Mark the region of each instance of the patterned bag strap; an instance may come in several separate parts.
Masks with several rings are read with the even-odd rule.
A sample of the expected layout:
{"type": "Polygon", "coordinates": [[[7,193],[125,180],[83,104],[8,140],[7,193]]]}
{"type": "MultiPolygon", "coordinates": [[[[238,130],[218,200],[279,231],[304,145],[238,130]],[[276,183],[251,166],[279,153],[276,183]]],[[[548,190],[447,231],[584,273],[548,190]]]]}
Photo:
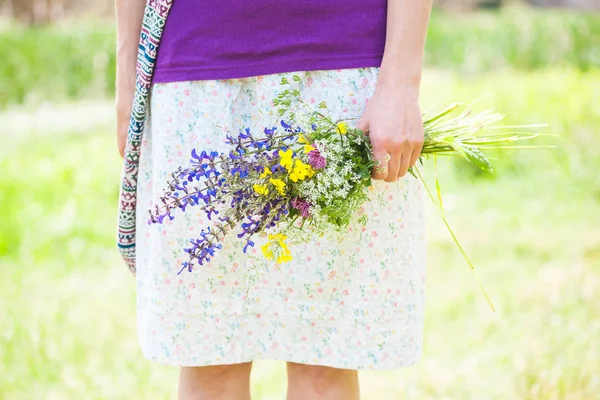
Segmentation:
{"type": "Polygon", "coordinates": [[[133,275],[136,271],[135,258],[136,209],[138,172],[140,149],[147,110],[148,101],[158,48],[169,11],[174,0],[148,0],[145,8],[141,31],[136,70],[136,86],[124,158],[119,199],[117,247],[133,275]]]}

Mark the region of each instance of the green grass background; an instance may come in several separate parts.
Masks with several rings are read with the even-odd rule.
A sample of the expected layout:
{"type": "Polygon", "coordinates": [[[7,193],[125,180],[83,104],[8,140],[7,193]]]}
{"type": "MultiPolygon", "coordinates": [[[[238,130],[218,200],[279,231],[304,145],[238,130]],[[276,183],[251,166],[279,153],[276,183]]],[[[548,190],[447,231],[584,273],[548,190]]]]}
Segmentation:
{"type": "MultiPolygon", "coordinates": [[[[485,177],[463,163],[440,162],[439,171],[448,217],[499,311],[492,313],[433,207],[428,208],[428,263],[425,354],[414,368],[387,372],[361,372],[363,399],[402,399],[600,399],[600,162],[600,69],[598,63],[600,15],[506,12],[501,14],[434,15],[422,96],[423,108],[479,98],[478,110],[491,107],[507,115],[506,123],[549,123],[546,132],[558,135],[540,142],[557,144],[557,149],[494,153],[497,174],[485,177]],[[532,36],[515,36],[528,31],[532,36]]],[[[0,399],[174,399],[178,371],[145,361],[139,352],[135,328],[135,284],[118,256],[114,244],[120,163],[110,119],[72,129],[72,119],[93,120],[94,110],[75,102],[67,106],[67,113],[46,113],[40,129],[7,124],[9,113],[27,113],[25,108],[0,114],[0,399]]],[[[0,105],[105,95],[110,92],[113,35],[110,26],[89,27],[85,29],[56,27],[41,30],[5,29],[0,35],[0,52],[10,61],[1,63],[0,105]]],[[[283,364],[260,360],[253,371],[253,394],[260,400],[283,399],[285,379],[283,364]]],[[[429,180],[433,169],[427,165],[429,180]]]]}

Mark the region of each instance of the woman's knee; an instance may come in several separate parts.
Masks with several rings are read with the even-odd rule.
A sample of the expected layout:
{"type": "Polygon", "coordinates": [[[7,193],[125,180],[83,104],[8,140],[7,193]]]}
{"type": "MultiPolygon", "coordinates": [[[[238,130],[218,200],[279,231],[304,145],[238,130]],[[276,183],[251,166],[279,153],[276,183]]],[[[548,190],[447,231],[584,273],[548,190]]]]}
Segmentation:
{"type": "Polygon", "coordinates": [[[288,379],[290,388],[297,386],[301,386],[317,395],[322,395],[332,391],[336,392],[341,390],[352,392],[358,390],[358,376],[357,371],[320,366],[309,365],[292,363],[288,363],[288,379]]]}
{"type": "Polygon", "coordinates": [[[199,367],[185,367],[181,368],[179,390],[179,400],[185,400],[223,399],[238,398],[243,399],[247,396],[249,399],[251,363],[245,363],[241,364],[225,365],[199,367]]]}

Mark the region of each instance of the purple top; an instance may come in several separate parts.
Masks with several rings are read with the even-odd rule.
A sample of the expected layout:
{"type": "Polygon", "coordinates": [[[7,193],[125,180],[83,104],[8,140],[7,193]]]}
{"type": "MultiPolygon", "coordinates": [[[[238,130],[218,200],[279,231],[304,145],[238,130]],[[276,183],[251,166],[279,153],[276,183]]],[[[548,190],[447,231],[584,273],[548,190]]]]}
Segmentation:
{"type": "Polygon", "coordinates": [[[380,66],[385,43],[387,0],[175,0],[166,23],[158,54],[153,81],[159,83],[180,81],[228,79],[295,71],[373,67],[380,66]]]}

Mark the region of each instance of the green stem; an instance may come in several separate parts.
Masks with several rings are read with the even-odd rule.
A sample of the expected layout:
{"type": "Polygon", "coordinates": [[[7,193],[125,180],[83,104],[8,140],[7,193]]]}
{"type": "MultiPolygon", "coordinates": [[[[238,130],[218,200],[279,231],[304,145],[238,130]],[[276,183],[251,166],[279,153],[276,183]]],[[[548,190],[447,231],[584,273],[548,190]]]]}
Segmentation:
{"type": "Polygon", "coordinates": [[[459,250],[470,267],[477,281],[479,286],[492,310],[495,312],[495,308],[486,290],[476,272],[475,268],[463,248],[460,244],[449,223],[446,219],[441,196],[441,192],[439,189],[439,182],[437,174],[437,169],[435,163],[435,155],[434,157],[434,165],[436,180],[436,187],[439,201],[439,205],[436,201],[420,171],[416,164],[414,167],[417,174],[424,186],[429,196],[438,209],[441,215],[443,221],[459,250]]]}

